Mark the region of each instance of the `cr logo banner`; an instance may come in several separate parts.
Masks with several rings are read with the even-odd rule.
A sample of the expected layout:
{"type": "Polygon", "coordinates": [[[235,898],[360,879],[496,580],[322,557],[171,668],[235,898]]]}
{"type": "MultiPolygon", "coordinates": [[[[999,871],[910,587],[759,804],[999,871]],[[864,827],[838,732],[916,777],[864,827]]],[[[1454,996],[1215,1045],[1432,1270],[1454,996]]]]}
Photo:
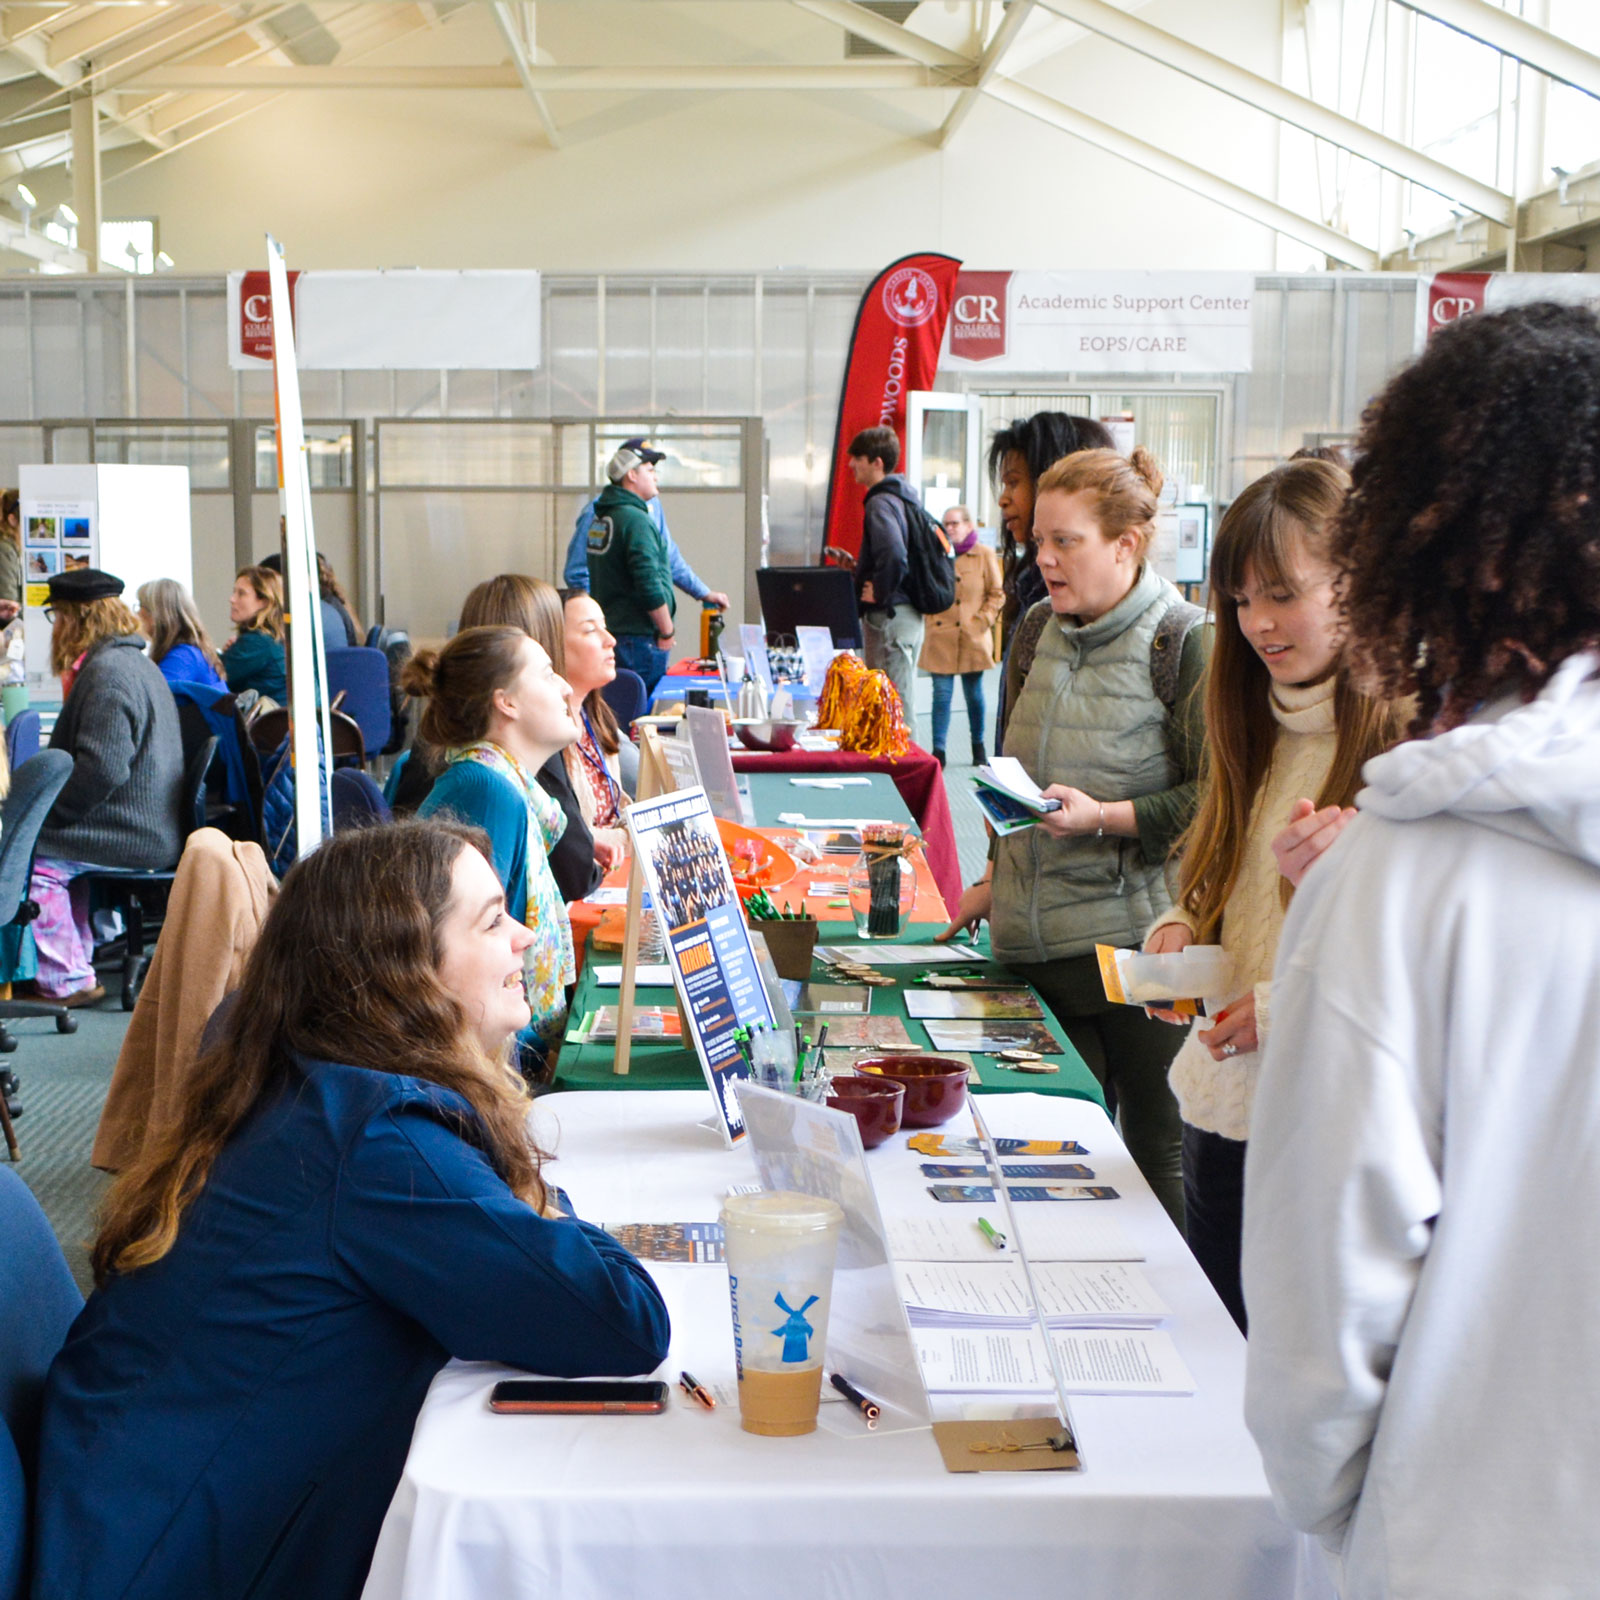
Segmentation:
{"type": "Polygon", "coordinates": [[[1490,277],[1487,273],[1447,273],[1434,275],[1428,284],[1428,335],[1467,316],[1483,310],[1490,277]]]}
{"type": "Polygon", "coordinates": [[[951,355],[974,361],[982,361],[1004,356],[1007,352],[1007,322],[1008,292],[1012,272],[963,272],[957,278],[949,335],[951,355]]]}

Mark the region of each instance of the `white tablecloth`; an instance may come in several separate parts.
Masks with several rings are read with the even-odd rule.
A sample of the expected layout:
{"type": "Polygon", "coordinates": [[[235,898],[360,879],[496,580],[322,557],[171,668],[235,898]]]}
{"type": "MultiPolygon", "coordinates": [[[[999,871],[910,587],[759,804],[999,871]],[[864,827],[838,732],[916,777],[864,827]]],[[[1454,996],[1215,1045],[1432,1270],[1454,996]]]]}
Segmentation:
{"type": "MultiPolygon", "coordinates": [[[[487,1411],[488,1390],[507,1369],[454,1362],[439,1373],[425,1404],[365,1589],[365,1600],[695,1600],[732,1595],[757,1600],[1070,1594],[1074,1600],[1306,1600],[1331,1594],[1321,1554],[1277,1520],[1241,1413],[1244,1343],[1100,1110],[1082,1101],[1031,1095],[986,1096],[983,1110],[994,1134],[1081,1139],[1099,1179],[1119,1188],[1118,1218],[1147,1252],[1146,1271],[1174,1314],[1169,1328],[1198,1385],[1193,1398],[1076,1398],[1073,1406],[1086,1472],[946,1474],[928,1431],[884,1435],[828,1428],[798,1439],[757,1438],[740,1430],[736,1405],[709,1413],[675,1399],[663,1417],[509,1417],[487,1411]]],[[[559,1156],[548,1170],[585,1218],[601,1222],[714,1220],[728,1184],[754,1180],[752,1160],[697,1124],[712,1107],[705,1091],[572,1093],[541,1100],[535,1118],[542,1142],[559,1156]]],[[[681,1367],[707,1382],[733,1377],[725,1272],[715,1267],[655,1267],[673,1318],[673,1349],[661,1374],[674,1382],[681,1367]]],[[[884,1215],[934,1204],[902,1135],[869,1155],[884,1215]]]]}

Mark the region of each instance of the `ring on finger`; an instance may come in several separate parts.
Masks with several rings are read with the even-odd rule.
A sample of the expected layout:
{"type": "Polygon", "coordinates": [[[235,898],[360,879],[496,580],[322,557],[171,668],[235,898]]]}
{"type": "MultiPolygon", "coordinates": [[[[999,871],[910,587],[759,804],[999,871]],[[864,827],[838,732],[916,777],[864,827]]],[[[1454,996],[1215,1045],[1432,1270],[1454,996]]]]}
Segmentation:
{"type": "Polygon", "coordinates": [[[1239,1054],[1240,1048],[1237,1044],[1231,1042],[1221,1046],[1221,1052],[1222,1056],[1229,1058],[1235,1057],[1239,1054]]]}

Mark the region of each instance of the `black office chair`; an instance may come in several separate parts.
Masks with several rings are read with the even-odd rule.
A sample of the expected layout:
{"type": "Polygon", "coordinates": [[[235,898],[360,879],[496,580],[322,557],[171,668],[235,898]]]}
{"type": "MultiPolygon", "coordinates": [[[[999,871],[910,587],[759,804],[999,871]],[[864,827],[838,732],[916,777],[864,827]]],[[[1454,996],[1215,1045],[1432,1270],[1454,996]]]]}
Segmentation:
{"type": "MultiPolygon", "coordinates": [[[[110,904],[122,912],[124,923],[121,1003],[123,1011],[133,1011],[151,957],[145,948],[146,933],[159,929],[167,895],[177,870],[177,862],[164,869],[125,869],[94,867],[85,874],[103,904],[110,904]]],[[[182,838],[207,825],[207,776],[219,747],[219,739],[211,734],[187,761],[183,783],[182,838]]]]}
{"type": "MultiPolygon", "coordinates": [[[[14,770],[11,787],[0,809],[0,926],[24,927],[38,916],[39,908],[28,896],[38,834],[55,800],[70,777],[74,761],[66,751],[45,749],[14,770]]],[[[3,1026],[6,1019],[53,1016],[58,1033],[73,1033],[78,1025],[75,1014],[63,1006],[42,1000],[0,999],[0,1053],[15,1052],[19,1041],[3,1026]]]]}
{"type": "Polygon", "coordinates": [[[627,668],[618,668],[614,679],[601,689],[602,696],[623,730],[628,730],[635,719],[642,715],[649,709],[650,697],[641,676],[627,668]]]}

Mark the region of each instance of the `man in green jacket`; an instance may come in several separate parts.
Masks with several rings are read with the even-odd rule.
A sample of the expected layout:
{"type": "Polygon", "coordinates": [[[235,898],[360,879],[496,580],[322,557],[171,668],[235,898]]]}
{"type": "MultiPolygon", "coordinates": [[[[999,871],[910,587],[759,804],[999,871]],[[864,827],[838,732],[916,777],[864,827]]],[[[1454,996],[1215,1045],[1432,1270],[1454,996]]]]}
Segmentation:
{"type": "Polygon", "coordinates": [[[607,628],[616,637],[616,665],[631,669],[643,679],[647,693],[652,692],[666,670],[674,634],[675,601],[668,552],[648,513],[648,502],[657,496],[656,466],[665,455],[642,444],[617,450],[607,465],[608,484],[595,503],[595,518],[588,531],[587,550],[591,595],[603,610],[607,628]]]}

